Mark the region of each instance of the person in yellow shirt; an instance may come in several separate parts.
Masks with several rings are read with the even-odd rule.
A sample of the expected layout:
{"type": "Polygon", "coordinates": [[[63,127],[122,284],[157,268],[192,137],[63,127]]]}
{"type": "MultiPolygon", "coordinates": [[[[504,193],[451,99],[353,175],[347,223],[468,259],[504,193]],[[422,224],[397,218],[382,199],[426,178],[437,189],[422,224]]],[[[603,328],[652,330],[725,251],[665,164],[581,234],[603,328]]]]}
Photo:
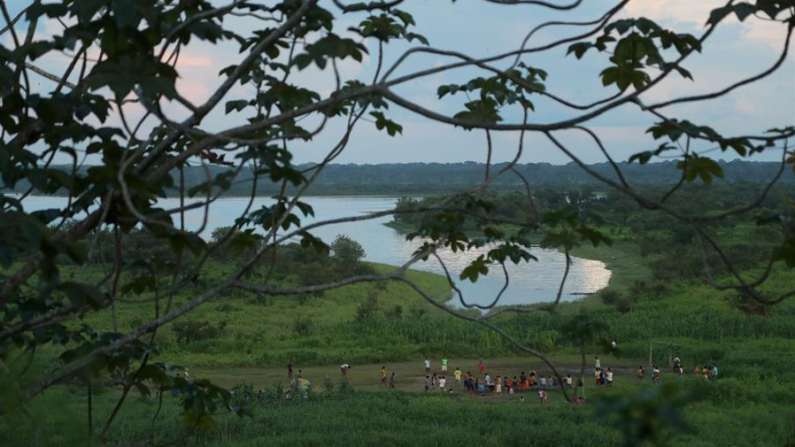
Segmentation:
{"type": "Polygon", "coordinates": [[[461,370],[457,367],[454,373],[455,381],[456,386],[459,386],[461,384],[462,374],[461,370]]]}
{"type": "Polygon", "coordinates": [[[385,386],[387,386],[387,372],[385,364],[383,367],[382,365],[381,376],[381,383],[385,386]]]}

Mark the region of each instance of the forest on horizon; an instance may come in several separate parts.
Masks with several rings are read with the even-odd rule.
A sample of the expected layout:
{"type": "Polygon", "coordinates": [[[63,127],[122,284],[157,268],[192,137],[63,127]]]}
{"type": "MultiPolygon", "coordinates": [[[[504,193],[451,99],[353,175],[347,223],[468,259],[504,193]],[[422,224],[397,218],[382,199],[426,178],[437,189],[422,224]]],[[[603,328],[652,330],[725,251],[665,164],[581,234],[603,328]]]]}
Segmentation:
{"type": "MultiPolygon", "coordinates": [[[[459,163],[397,163],[375,164],[328,164],[308,190],[309,195],[325,195],[436,194],[460,191],[482,182],[485,164],[471,161],[459,163]]],[[[516,164],[515,169],[526,178],[530,186],[559,187],[569,187],[573,186],[605,188],[605,186],[575,164],[557,165],[546,163],[516,164]]],[[[715,183],[767,183],[774,179],[782,167],[781,163],[736,160],[728,162],[718,161],[724,178],[717,178],[715,183]]],[[[647,186],[674,184],[682,177],[682,170],[672,161],[642,164],[624,162],[618,163],[625,178],[632,184],[647,186]]],[[[209,169],[214,189],[225,188],[224,196],[248,196],[251,191],[251,180],[254,175],[254,170],[246,165],[231,183],[233,169],[213,164],[209,169]]],[[[207,173],[202,167],[189,166],[184,169],[185,187],[197,195],[206,191],[207,173]]],[[[525,189],[521,178],[510,171],[491,182],[491,188],[504,191],[525,189]]],[[[260,173],[264,181],[258,182],[257,195],[269,195],[278,192],[280,184],[269,179],[270,172],[266,170],[260,173]]],[[[597,173],[612,180],[617,180],[615,172],[608,162],[588,165],[597,173]]],[[[21,193],[30,187],[29,180],[18,182],[16,187],[6,192],[21,193]]],[[[795,176],[781,176],[779,183],[795,183],[795,176]]],[[[71,171],[72,167],[67,165],[53,165],[52,170],[71,171]]],[[[85,165],[79,168],[79,174],[90,173],[93,166],[85,165]]],[[[305,170],[315,166],[308,163],[296,165],[297,170],[305,170]]],[[[508,163],[494,163],[491,168],[497,172],[508,163]]],[[[172,173],[173,186],[178,186],[178,173],[172,173]]],[[[287,192],[293,190],[288,182],[287,192]]]]}

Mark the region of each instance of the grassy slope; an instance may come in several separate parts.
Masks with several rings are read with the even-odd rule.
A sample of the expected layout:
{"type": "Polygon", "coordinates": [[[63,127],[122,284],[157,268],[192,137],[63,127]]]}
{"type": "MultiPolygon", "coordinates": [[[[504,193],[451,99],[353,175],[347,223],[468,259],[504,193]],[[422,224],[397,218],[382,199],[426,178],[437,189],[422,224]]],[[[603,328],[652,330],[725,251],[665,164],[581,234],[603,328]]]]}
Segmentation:
{"type": "MultiPolygon", "coordinates": [[[[225,321],[227,327],[217,339],[196,341],[188,344],[177,342],[171,330],[172,325],[167,325],[158,335],[158,341],[163,357],[174,363],[193,366],[261,366],[280,362],[295,352],[322,343],[331,361],[354,355],[351,351],[367,346],[348,346],[335,340],[317,339],[353,321],[359,306],[371,293],[377,293],[379,306],[387,311],[399,305],[407,315],[419,308],[425,311],[429,310],[427,304],[404,284],[388,282],[383,290],[370,283],[357,284],[326,292],[320,296],[293,297],[258,299],[252,294],[231,290],[197,309],[183,319],[210,322],[214,327],[225,321]]],[[[154,316],[154,304],[120,304],[117,309],[117,325],[121,331],[127,330],[154,316]]],[[[448,301],[451,296],[449,288],[442,277],[430,273],[411,271],[407,274],[440,302],[448,301]]],[[[113,330],[113,318],[111,312],[103,312],[89,317],[86,321],[100,330],[113,330]]],[[[210,268],[212,276],[222,277],[228,267],[214,263],[210,268]]],[[[192,298],[188,292],[176,297],[174,305],[180,305],[192,298]]],[[[394,267],[374,264],[376,272],[387,272],[394,267]]],[[[431,309],[430,314],[437,315],[442,311],[431,309]]]]}

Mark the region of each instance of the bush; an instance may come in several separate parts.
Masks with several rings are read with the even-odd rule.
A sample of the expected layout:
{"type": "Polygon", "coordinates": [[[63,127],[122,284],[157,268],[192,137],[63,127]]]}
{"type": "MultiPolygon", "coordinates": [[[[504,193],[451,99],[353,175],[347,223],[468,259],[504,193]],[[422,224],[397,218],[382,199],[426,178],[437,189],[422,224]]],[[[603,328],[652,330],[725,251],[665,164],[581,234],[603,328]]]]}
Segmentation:
{"type": "Polygon", "coordinates": [[[367,299],[358,306],[356,314],[355,321],[359,322],[363,322],[371,317],[377,312],[378,308],[377,291],[371,290],[368,294],[367,299]]]}
{"type": "Polygon", "coordinates": [[[293,332],[298,336],[305,337],[310,335],[312,331],[313,322],[310,317],[299,317],[294,320],[293,325],[293,332]]]}
{"type": "Polygon", "coordinates": [[[603,303],[607,305],[613,305],[617,300],[621,299],[623,295],[617,290],[608,288],[600,292],[600,297],[603,303]]]}
{"type": "Polygon", "coordinates": [[[199,340],[204,340],[216,338],[221,334],[227,325],[227,321],[221,321],[216,326],[205,320],[200,321],[196,320],[186,320],[173,323],[172,329],[176,335],[177,341],[181,341],[186,344],[199,340]]]}

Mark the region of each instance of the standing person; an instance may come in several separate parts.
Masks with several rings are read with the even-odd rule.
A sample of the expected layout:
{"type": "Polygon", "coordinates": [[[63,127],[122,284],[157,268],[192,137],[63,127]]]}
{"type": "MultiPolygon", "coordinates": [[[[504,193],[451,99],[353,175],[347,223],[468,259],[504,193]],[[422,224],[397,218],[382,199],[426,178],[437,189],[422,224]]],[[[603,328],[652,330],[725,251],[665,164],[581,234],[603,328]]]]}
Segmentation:
{"type": "Polygon", "coordinates": [[[502,379],[501,375],[497,375],[494,386],[495,388],[495,393],[497,394],[501,394],[502,390],[502,379]]]}
{"type": "Polygon", "coordinates": [[[344,377],[348,375],[348,370],[351,369],[351,365],[350,365],[347,363],[342,363],[344,364],[340,365],[340,371],[344,377]]]}
{"type": "Polygon", "coordinates": [[[546,378],[542,375],[539,380],[539,387],[542,388],[546,387],[546,378]]]}
{"type": "Polygon", "coordinates": [[[448,370],[448,359],[445,357],[441,359],[441,371],[443,372],[447,372],[448,370]]]}
{"type": "Polygon", "coordinates": [[[539,392],[538,390],[541,406],[546,405],[547,399],[547,392],[545,388],[541,387],[539,387],[539,392]]]}
{"type": "Polygon", "coordinates": [[[385,364],[383,367],[382,365],[381,376],[381,382],[385,387],[387,384],[387,372],[385,364]]]}
{"type": "Polygon", "coordinates": [[[601,369],[599,368],[600,369],[595,369],[594,374],[595,380],[595,384],[597,387],[600,386],[601,382],[601,369]]]}
{"type": "Polygon", "coordinates": [[[446,382],[446,378],[445,376],[441,376],[438,381],[439,383],[439,387],[440,391],[444,392],[445,390],[446,382]]]}
{"type": "Polygon", "coordinates": [[[394,389],[396,383],[395,372],[392,372],[390,377],[389,378],[389,387],[394,389]]]}
{"type": "Polygon", "coordinates": [[[287,371],[288,379],[290,382],[293,378],[293,364],[292,360],[289,360],[287,366],[287,371]]]}
{"type": "Polygon", "coordinates": [[[461,370],[457,367],[454,373],[455,383],[456,386],[459,386],[461,384],[461,380],[462,374],[461,370]]]}
{"type": "Polygon", "coordinates": [[[547,378],[547,387],[550,388],[554,387],[554,378],[550,375],[548,375],[547,378]]]}
{"type": "Polygon", "coordinates": [[[427,357],[424,362],[425,372],[426,374],[430,374],[431,370],[431,362],[427,357]]]}
{"type": "Polygon", "coordinates": [[[566,387],[571,388],[573,384],[573,380],[571,374],[567,374],[566,378],[565,379],[564,378],[566,387]]]}
{"type": "Polygon", "coordinates": [[[658,385],[661,381],[661,372],[659,368],[655,365],[653,365],[653,382],[658,385]]]}
{"type": "Polygon", "coordinates": [[[509,394],[513,394],[513,382],[507,375],[505,378],[505,387],[508,393],[509,394]]]}
{"type": "Polygon", "coordinates": [[[426,375],[424,379],[424,391],[427,393],[429,391],[430,379],[429,375],[426,375]]]}
{"type": "Polygon", "coordinates": [[[643,367],[641,366],[640,365],[637,371],[636,370],[637,381],[642,383],[645,375],[645,371],[643,367]]]}
{"type": "Polygon", "coordinates": [[[494,385],[493,381],[491,377],[487,372],[485,375],[484,381],[487,391],[493,391],[494,387],[494,385]]]}
{"type": "Polygon", "coordinates": [[[596,356],[595,358],[594,365],[594,370],[601,369],[601,362],[598,356],[596,356]]]}
{"type": "Polygon", "coordinates": [[[606,376],[606,385],[609,387],[611,387],[613,383],[613,374],[612,369],[608,367],[607,369],[606,376]]]}
{"type": "Polygon", "coordinates": [[[602,386],[606,386],[607,382],[607,377],[606,370],[602,369],[601,369],[599,374],[600,384],[602,386]]]}
{"type": "Polygon", "coordinates": [[[718,378],[718,368],[716,364],[713,364],[711,372],[712,378],[713,380],[718,378]]]}
{"type": "Polygon", "coordinates": [[[478,365],[479,373],[482,374],[483,374],[485,370],[485,365],[484,361],[482,357],[480,357],[479,360],[479,367],[478,365]]]}
{"type": "Polygon", "coordinates": [[[299,379],[303,379],[303,376],[301,368],[300,370],[299,368],[297,378],[299,379]]]}
{"type": "Polygon", "coordinates": [[[433,373],[431,377],[431,387],[434,388],[436,387],[437,381],[437,374],[435,373],[433,373]]]}

